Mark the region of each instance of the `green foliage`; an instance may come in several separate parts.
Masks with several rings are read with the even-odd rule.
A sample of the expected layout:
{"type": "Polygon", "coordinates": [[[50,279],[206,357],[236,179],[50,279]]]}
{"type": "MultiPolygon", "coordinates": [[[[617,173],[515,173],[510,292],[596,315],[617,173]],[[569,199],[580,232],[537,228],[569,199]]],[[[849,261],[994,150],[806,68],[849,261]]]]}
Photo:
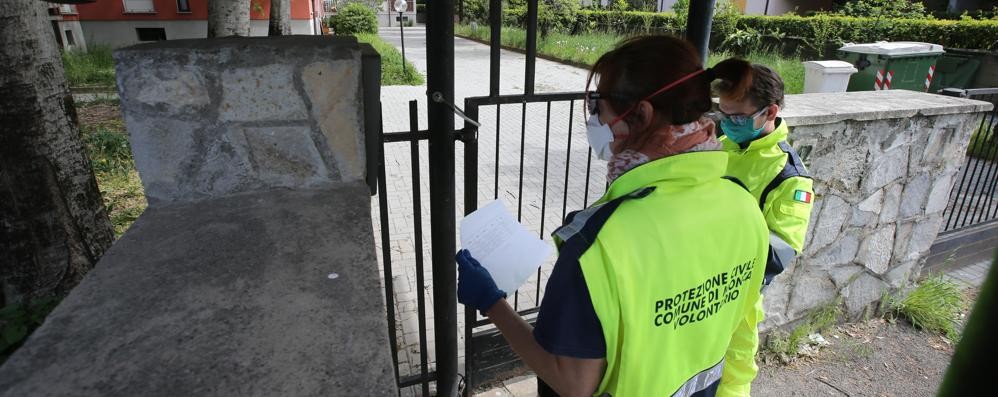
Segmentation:
{"type": "Polygon", "coordinates": [[[375,11],[371,8],[361,3],[349,3],[336,14],[329,18],[329,25],[334,31],[335,35],[351,35],[361,33],[377,33],[378,25],[375,11]]]}
{"type": "Polygon", "coordinates": [[[538,5],[538,25],[543,36],[546,36],[551,30],[564,31],[570,28],[573,24],[580,7],[578,0],[541,0],[538,5]]]}
{"type": "Polygon", "coordinates": [[[464,10],[465,16],[468,21],[473,21],[484,24],[488,24],[489,10],[489,0],[464,0],[464,10]]]}
{"type": "Polygon", "coordinates": [[[993,161],[998,160],[998,126],[992,126],[989,134],[987,125],[981,125],[974,133],[970,141],[967,153],[970,156],[981,159],[993,161]]]}
{"type": "Polygon", "coordinates": [[[998,21],[983,21],[973,20],[963,21],[916,19],[885,19],[820,15],[812,17],[788,16],[743,16],[738,19],[737,27],[741,29],[752,28],[762,32],[779,31],[790,37],[804,38],[810,47],[820,48],[829,43],[836,44],[847,42],[858,43],[880,41],[918,41],[935,43],[948,47],[974,49],[989,49],[998,47],[998,21]]]}
{"type": "Polygon", "coordinates": [[[144,191],[137,173],[125,130],[118,114],[118,102],[92,102],[79,105],[79,114],[93,113],[111,110],[110,115],[115,119],[81,123],[81,133],[103,200],[105,207],[115,231],[116,237],[122,235],[135,220],[142,214],[146,207],[144,191]]]}
{"type": "Polygon", "coordinates": [[[112,50],[109,46],[93,45],[86,51],[62,51],[62,57],[67,79],[71,87],[93,85],[111,87],[115,87],[115,79],[114,62],[112,56],[112,50]]]}
{"type": "Polygon", "coordinates": [[[890,297],[890,306],[894,312],[908,319],[914,326],[928,331],[941,333],[951,340],[956,341],[959,336],[957,330],[960,313],[965,307],[964,295],[956,282],[937,275],[924,280],[904,297],[890,297]]]}
{"type": "Polygon", "coordinates": [[[359,42],[368,43],[381,55],[382,71],[381,82],[383,86],[398,85],[422,85],[424,82],[423,76],[419,73],[411,63],[407,61],[403,64],[402,56],[398,49],[383,40],[376,34],[357,34],[356,36],[359,42]]]}
{"type": "MultiPolygon", "coordinates": [[[[715,48],[740,30],[747,32],[751,29],[770,39],[792,38],[803,41],[804,45],[821,53],[826,46],[850,42],[858,43],[880,41],[920,41],[940,44],[946,47],[974,49],[989,49],[998,48],[998,20],[948,20],[868,18],[825,15],[806,17],[793,15],[771,16],[739,15],[736,8],[733,12],[718,12],[713,23],[712,44],[715,48]]],[[[624,12],[580,10],[576,14],[572,31],[630,34],[642,32],[681,34],[685,29],[686,15],[670,13],[624,12]]],[[[518,27],[524,26],[526,8],[504,9],[503,25],[518,27]]]]}
{"type": "Polygon", "coordinates": [[[83,126],[81,133],[95,173],[105,173],[126,172],[130,169],[134,169],[134,163],[128,141],[124,133],[105,125],[97,126],[83,126]]]}
{"type": "Polygon", "coordinates": [[[43,298],[24,303],[14,303],[0,308],[0,365],[4,362],[27,338],[35,329],[43,323],[45,318],[58,304],[61,299],[53,298],[43,298]]]}
{"type": "MultiPolygon", "coordinates": [[[[716,27],[719,22],[726,25],[735,23],[734,22],[741,13],[739,9],[729,0],[716,0],[714,8],[714,18],[713,25],[716,27]]],[[[690,0],[679,0],[673,5],[672,9],[675,14],[677,21],[680,25],[681,30],[685,30],[686,22],[688,18],[689,10],[690,0]]]]}
{"type": "Polygon", "coordinates": [[[621,12],[629,10],[630,6],[626,0],[612,0],[608,8],[612,11],[621,12]]]}
{"type": "MultiPolygon", "coordinates": [[[[617,44],[628,36],[611,33],[588,31],[583,31],[575,35],[553,31],[546,37],[538,39],[537,48],[540,55],[585,67],[591,65],[604,53],[614,48],[617,44]]],[[[800,58],[783,56],[765,51],[754,51],[744,56],[750,62],[762,64],[774,69],[784,80],[786,94],[802,93],[804,69],[800,58]]],[[[522,28],[503,27],[501,41],[503,46],[525,49],[526,35],[522,28]]],[[[490,36],[490,30],[480,28],[474,31],[467,25],[455,25],[455,31],[457,35],[488,42],[490,36]]],[[[711,53],[708,63],[712,66],[721,60],[734,56],[727,52],[711,53]]],[[[597,15],[604,15],[609,13],[601,13],[597,15]]]]}
{"type": "Polygon", "coordinates": [[[920,1],[898,0],[851,0],[842,5],[837,12],[842,15],[847,16],[861,17],[917,19],[928,17],[924,4],[920,1]]]}

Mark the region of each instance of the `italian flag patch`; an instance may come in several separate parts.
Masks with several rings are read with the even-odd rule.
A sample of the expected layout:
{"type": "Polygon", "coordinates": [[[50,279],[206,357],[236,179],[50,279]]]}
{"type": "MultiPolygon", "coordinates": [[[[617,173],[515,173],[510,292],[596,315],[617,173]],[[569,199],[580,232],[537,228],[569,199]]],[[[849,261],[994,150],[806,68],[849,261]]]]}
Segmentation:
{"type": "Polygon", "coordinates": [[[794,200],[799,202],[811,204],[813,198],[813,194],[809,192],[801,190],[796,190],[794,196],[794,200]]]}

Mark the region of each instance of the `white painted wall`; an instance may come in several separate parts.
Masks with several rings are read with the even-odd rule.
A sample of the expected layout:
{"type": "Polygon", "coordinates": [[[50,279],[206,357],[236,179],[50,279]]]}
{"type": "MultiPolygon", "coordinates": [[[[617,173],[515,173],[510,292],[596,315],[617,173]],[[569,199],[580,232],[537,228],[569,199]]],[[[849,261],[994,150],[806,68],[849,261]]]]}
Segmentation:
{"type": "MultiPolygon", "coordinates": [[[[399,27],[398,23],[395,19],[399,17],[399,13],[395,12],[388,13],[382,12],[377,13],[378,22],[379,26],[385,27],[386,26],[399,27]]],[[[416,12],[406,12],[402,14],[415,24],[416,18],[416,12]]]]}
{"type": "Polygon", "coordinates": [[[86,38],[82,29],[80,21],[60,21],[58,24],[61,37],[65,49],[71,51],[85,51],[87,48],[86,38]],[[71,46],[69,45],[69,41],[66,32],[67,30],[71,31],[75,45],[71,46]]]}
{"type": "MultiPolygon", "coordinates": [[[[164,28],[168,40],[204,38],[207,36],[207,21],[202,20],[190,21],[151,21],[82,21],[78,23],[83,27],[79,37],[85,37],[88,44],[108,45],[116,48],[140,43],[135,28],[164,28]]],[[[291,20],[292,34],[299,34],[308,35],[313,34],[313,24],[311,20],[291,20]]],[[[252,20],[251,25],[251,36],[267,36],[268,20],[252,20]]]]}

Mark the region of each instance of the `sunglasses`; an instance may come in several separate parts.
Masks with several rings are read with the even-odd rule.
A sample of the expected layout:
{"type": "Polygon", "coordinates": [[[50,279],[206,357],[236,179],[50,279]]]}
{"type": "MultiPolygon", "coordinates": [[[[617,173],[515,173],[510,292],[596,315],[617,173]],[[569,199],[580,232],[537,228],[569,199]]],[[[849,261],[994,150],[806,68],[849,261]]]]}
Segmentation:
{"type": "Polygon", "coordinates": [[[768,105],[762,107],[757,111],[752,114],[748,115],[742,114],[728,114],[722,111],[718,110],[718,114],[726,118],[733,124],[739,126],[745,125],[759,116],[770,107],[768,105]]]}

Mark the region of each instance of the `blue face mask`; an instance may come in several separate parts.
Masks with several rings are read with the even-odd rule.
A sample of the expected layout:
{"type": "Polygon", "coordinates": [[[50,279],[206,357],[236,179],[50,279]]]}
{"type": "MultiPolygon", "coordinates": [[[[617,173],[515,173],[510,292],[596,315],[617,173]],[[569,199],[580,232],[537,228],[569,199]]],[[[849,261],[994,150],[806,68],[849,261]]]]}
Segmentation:
{"type": "Polygon", "coordinates": [[[747,123],[743,125],[737,125],[728,118],[724,118],[721,122],[720,125],[722,132],[732,141],[739,144],[752,141],[758,137],[766,126],[764,125],[756,129],[753,125],[755,123],[747,123]]]}
{"type": "Polygon", "coordinates": [[[755,119],[767,109],[765,107],[754,114],[749,116],[742,115],[740,116],[725,116],[720,123],[720,127],[723,133],[732,141],[738,144],[749,142],[757,138],[762,132],[765,127],[765,122],[760,128],[754,128],[755,119]]]}

